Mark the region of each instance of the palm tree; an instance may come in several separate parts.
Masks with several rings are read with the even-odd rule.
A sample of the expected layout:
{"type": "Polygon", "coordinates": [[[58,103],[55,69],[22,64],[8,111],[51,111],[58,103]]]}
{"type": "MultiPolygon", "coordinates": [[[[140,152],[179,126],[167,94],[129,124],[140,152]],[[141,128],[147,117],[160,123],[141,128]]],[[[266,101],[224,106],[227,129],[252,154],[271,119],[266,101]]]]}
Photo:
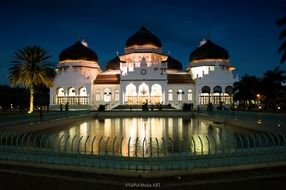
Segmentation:
{"type": "Polygon", "coordinates": [[[12,86],[22,85],[29,89],[30,93],[30,107],[28,113],[32,113],[34,105],[34,96],[35,88],[40,86],[51,87],[53,84],[53,80],[55,76],[55,71],[52,64],[49,60],[52,57],[48,55],[46,50],[38,46],[32,45],[34,46],[28,46],[22,49],[17,50],[14,55],[11,66],[10,65],[8,77],[12,86]]]}
{"type": "Polygon", "coordinates": [[[276,105],[277,95],[282,89],[282,82],[283,84],[286,80],[286,71],[282,70],[278,67],[277,67],[272,70],[269,70],[264,73],[262,81],[263,87],[263,92],[266,97],[266,103],[268,107],[272,107],[276,105]]]}
{"type": "MultiPolygon", "coordinates": [[[[280,34],[279,38],[282,43],[279,48],[278,51],[278,52],[283,54],[282,55],[280,62],[281,64],[285,62],[286,60],[286,29],[284,28],[280,34]]],[[[277,20],[277,22],[276,22],[278,26],[286,26],[286,16],[284,16],[277,20]]],[[[286,11],[286,8],[285,9],[286,11]]]]}
{"type": "Polygon", "coordinates": [[[238,100],[240,103],[241,109],[245,109],[247,105],[249,110],[250,109],[253,107],[252,102],[252,101],[256,99],[258,93],[259,95],[260,93],[261,89],[261,79],[255,76],[244,75],[241,79],[240,81],[234,83],[234,100],[238,100]]]}

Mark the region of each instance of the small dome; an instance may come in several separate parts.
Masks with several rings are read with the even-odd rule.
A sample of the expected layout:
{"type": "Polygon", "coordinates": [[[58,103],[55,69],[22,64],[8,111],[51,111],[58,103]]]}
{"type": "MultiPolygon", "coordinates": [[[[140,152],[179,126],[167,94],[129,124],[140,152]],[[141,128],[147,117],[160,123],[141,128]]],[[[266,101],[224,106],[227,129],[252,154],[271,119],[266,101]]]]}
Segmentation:
{"type": "Polygon", "coordinates": [[[88,43],[83,43],[79,41],[78,40],[75,44],[65,49],[60,53],[59,58],[60,61],[69,60],[79,60],[94,61],[98,62],[98,57],[96,53],[85,45],[88,43]]]}
{"type": "Polygon", "coordinates": [[[182,70],[182,66],[181,62],[170,56],[169,55],[166,61],[167,63],[167,68],[170,69],[182,70]]]}
{"type": "Polygon", "coordinates": [[[125,47],[128,48],[137,45],[141,46],[144,45],[150,44],[155,46],[159,48],[161,48],[162,45],[160,39],[156,36],[149,32],[143,25],[139,31],[138,31],[127,40],[126,45],[125,47]]]}
{"type": "Polygon", "coordinates": [[[208,40],[207,41],[203,40],[200,44],[200,46],[193,51],[190,55],[189,57],[189,61],[201,60],[206,59],[229,59],[229,55],[227,51],[223,48],[213,43],[212,41],[208,40]]]}
{"type": "Polygon", "coordinates": [[[106,70],[110,70],[108,69],[113,70],[119,70],[120,68],[120,60],[119,56],[116,56],[115,58],[107,62],[106,66],[106,70]]]}

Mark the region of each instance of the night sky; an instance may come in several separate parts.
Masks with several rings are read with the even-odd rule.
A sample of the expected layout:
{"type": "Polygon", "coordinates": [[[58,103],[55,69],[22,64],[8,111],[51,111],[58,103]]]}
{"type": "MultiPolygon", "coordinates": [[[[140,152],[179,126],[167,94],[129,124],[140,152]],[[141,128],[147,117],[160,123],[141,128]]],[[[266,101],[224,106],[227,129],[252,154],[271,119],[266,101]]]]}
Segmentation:
{"type": "MultiPolygon", "coordinates": [[[[236,72],[240,77],[247,73],[253,75],[261,76],[265,71],[281,65],[279,62],[280,56],[277,51],[280,45],[279,34],[283,30],[276,25],[276,20],[285,15],[286,0],[182,0],[168,0],[128,1],[120,0],[116,1],[106,0],[102,1],[94,0],[83,0],[79,1],[71,0],[3,0],[0,4],[0,84],[9,84],[7,77],[8,69],[14,51],[29,45],[38,45],[49,51],[53,62],[57,63],[60,52],[75,43],[79,36],[88,42],[90,48],[98,54],[100,66],[104,70],[106,62],[115,57],[117,51],[123,53],[126,40],[140,28],[142,24],[154,34],[158,36],[162,42],[164,54],[170,51],[172,56],[181,61],[185,69],[188,64],[189,54],[197,47],[200,40],[205,37],[228,50],[233,65],[237,68],[236,72]]],[[[286,62],[282,67],[286,71],[286,62]]]]}

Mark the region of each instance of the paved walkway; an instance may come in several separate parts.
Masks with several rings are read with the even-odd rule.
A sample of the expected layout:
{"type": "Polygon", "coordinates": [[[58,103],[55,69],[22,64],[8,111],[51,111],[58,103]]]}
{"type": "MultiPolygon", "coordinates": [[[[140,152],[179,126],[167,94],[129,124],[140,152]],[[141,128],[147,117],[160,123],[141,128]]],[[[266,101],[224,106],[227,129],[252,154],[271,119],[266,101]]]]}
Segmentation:
{"type": "Polygon", "coordinates": [[[194,115],[196,116],[203,119],[207,120],[214,121],[214,124],[218,123],[233,127],[255,131],[275,133],[286,133],[286,114],[284,113],[275,113],[253,112],[243,112],[241,111],[232,113],[231,111],[215,111],[207,113],[207,112],[196,114],[194,115]]]}
{"type": "Polygon", "coordinates": [[[38,189],[58,190],[91,189],[190,189],[194,190],[211,189],[229,190],[230,189],[252,189],[267,190],[272,189],[275,187],[282,187],[285,183],[286,177],[285,173],[286,169],[285,167],[271,168],[266,168],[255,170],[248,170],[237,172],[215,173],[200,175],[177,176],[156,178],[128,177],[98,174],[92,173],[71,171],[67,172],[60,169],[49,170],[41,168],[2,164],[0,162],[0,167],[1,189],[19,189],[23,190],[27,189],[31,190],[38,189]]]}
{"type": "Polygon", "coordinates": [[[36,112],[32,113],[33,114],[14,112],[10,112],[0,113],[0,131],[26,132],[45,129],[54,127],[68,123],[79,121],[83,119],[89,118],[94,116],[94,113],[93,113],[89,111],[70,111],[66,112],[44,112],[43,115],[42,120],[40,117],[40,113],[36,112]]]}

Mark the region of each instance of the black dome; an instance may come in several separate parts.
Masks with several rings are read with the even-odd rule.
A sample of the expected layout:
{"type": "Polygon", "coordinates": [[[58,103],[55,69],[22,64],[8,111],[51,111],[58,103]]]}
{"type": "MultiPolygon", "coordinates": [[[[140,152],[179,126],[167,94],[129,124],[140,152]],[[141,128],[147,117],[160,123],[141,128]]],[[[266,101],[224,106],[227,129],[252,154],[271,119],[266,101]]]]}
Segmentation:
{"type": "Polygon", "coordinates": [[[140,45],[151,44],[156,46],[160,48],[162,45],[160,39],[156,36],[149,32],[143,25],[139,31],[138,31],[127,40],[126,45],[125,47],[127,48],[136,45],[140,45]]]}
{"type": "Polygon", "coordinates": [[[206,59],[229,59],[229,55],[227,51],[223,48],[213,43],[212,41],[208,40],[204,43],[204,44],[197,48],[191,53],[189,57],[189,61],[192,61],[206,59]]]}
{"type": "Polygon", "coordinates": [[[94,51],[82,44],[82,42],[78,41],[75,44],[65,49],[60,53],[59,58],[60,61],[69,60],[81,60],[94,61],[98,61],[98,57],[96,53],[94,51]]]}
{"type": "Polygon", "coordinates": [[[182,66],[181,62],[180,62],[172,57],[170,56],[169,55],[166,61],[167,63],[167,68],[169,69],[173,69],[182,70],[182,66]]]}
{"type": "Polygon", "coordinates": [[[108,69],[113,70],[119,70],[120,68],[120,59],[118,55],[117,57],[116,57],[108,62],[107,62],[106,66],[106,70],[110,70],[108,69]]]}

